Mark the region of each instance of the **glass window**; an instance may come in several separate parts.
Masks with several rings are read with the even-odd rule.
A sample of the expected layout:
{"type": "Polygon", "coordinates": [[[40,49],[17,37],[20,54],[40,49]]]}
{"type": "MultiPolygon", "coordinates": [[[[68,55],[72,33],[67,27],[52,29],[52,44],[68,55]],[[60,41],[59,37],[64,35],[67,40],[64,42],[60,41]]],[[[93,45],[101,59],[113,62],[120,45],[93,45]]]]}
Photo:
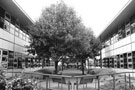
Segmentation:
{"type": "Polygon", "coordinates": [[[5,11],[1,6],[0,9],[0,17],[3,17],[4,19],[5,11]]]}
{"type": "Polygon", "coordinates": [[[18,36],[19,36],[19,30],[16,26],[15,31],[15,35],[18,36]]]}
{"type": "Polygon", "coordinates": [[[7,51],[3,51],[3,55],[8,55],[8,52],[7,51]]]}
{"type": "Polygon", "coordinates": [[[19,36],[22,40],[23,34],[23,33],[20,29],[20,33],[19,36]]]}
{"type": "Polygon", "coordinates": [[[135,21],[131,26],[132,33],[135,33],[135,21]]]}
{"type": "Polygon", "coordinates": [[[3,61],[7,62],[7,57],[2,57],[2,61],[3,61]]]}
{"type": "Polygon", "coordinates": [[[26,41],[29,42],[29,37],[30,36],[26,35],[26,41]]]}
{"type": "Polygon", "coordinates": [[[131,34],[131,32],[130,28],[126,30],[126,36],[127,36],[131,34]]]}
{"type": "Polygon", "coordinates": [[[6,11],[5,18],[6,19],[10,21],[10,16],[6,11]]]}
{"type": "Polygon", "coordinates": [[[24,32],[23,35],[23,40],[26,40],[26,36],[24,32]]]}
{"type": "Polygon", "coordinates": [[[13,51],[9,51],[9,58],[14,58],[14,52],[13,51]]]}
{"type": "Polygon", "coordinates": [[[15,18],[11,16],[11,23],[15,25],[16,19],[15,18]]]}
{"type": "Polygon", "coordinates": [[[129,22],[125,25],[125,29],[129,29],[130,27],[130,23],[129,22]]]}
{"type": "Polygon", "coordinates": [[[10,31],[13,35],[14,34],[15,28],[16,27],[12,24],[10,24],[10,31]]]}
{"type": "Polygon", "coordinates": [[[4,30],[10,31],[10,24],[6,19],[4,22],[4,30]]]}

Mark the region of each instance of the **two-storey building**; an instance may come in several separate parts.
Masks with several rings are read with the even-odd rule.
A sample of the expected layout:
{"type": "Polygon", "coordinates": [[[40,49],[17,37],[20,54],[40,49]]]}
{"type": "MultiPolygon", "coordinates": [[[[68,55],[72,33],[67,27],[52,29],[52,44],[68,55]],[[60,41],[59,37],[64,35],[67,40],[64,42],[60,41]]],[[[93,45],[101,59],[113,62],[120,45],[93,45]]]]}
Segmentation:
{"type": "Polygon", "coordinates": [[[100,59],[100,66],[104,67],[113,68],[131,69],[135,69],[135,0],[130,0],[119,13],[106,28],[99,36],[98,38],[100,39],[102,43],[102,47],[100,59]]]}
{"type": "Polygon", "coordinates": [[[29,40],[28,27],[26,26],[33,24],[33,21],[31,19],[25,12],[17,3],[15,0],[0,0],[0,67],[10,68],[14,67],[15,68],[22,68],[22,63],[27,55],[27,50],[26,46],[29,45],[29,40]]]}

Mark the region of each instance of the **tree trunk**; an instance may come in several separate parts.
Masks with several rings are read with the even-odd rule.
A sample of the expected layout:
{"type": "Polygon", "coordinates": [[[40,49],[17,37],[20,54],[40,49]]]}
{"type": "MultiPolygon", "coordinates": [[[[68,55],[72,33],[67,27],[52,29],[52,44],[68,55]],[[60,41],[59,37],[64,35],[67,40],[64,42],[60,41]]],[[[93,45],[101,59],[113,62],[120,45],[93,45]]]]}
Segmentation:
{"type": "Polygon", "coordinates": [[[45,58],[43,58],[42,61],[42,68],[46,67],[45,66],[45,58]]]}
{"type": "Polygon", "coordinates": [[[88,65],[88,70],[91,68],[89,66],[90,66],[89,62],[90,63],[88,58],[87,62],[88,62],[87,66],[88,65]]]}
{"type": "Polygon", "coordinates": [[[84,70],[83,59],[82,60],[82,75],[84,75],[84,70]]]}
{"type": "Polygon", "coordinates": [[[77,61],[77,71],[78,69],[78,59],[77,61]]]}
{"type": "Polygon", "coordinates": [[[55,61],[55,74],[57,74],[58,70],[58,61],[55,61]]]}
{"type": "Polygon", "coordinates": [[[44,59],[40,59],[42,60],[42,69],[44,66],[44,59]]]}
{"type": "Polygon", "coordinates": [[[100,49],[100,68],[102,68],[102,53],[100,49]]]}
{"type": "Polygon", "coordinates": [[[62,72],[63,70],[64,63],[62,58],[62,60],[62,72]]]}

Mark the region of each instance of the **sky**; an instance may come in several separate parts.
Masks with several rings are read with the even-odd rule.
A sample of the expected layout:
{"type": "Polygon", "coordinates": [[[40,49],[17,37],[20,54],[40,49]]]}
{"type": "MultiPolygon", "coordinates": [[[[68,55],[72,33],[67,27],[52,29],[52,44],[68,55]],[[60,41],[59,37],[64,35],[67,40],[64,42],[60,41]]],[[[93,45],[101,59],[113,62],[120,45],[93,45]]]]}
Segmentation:
{"type": "MultiPolygon", "coordinates": [[[[87,27],[91,28],[94,32],[95,36],[97,36],[97,38],[100,34],[109,24],[119,12],[125,5],[129,0],[63,0],[66,4],[74,9],[79,17],[81,17],[82,21],[86,27],[87,27]]],[[[43,10],[47,7],[48,7],[52,4],[56,4],[56,3],[61,0],[15,0],[23,9],[32,19],[32,20],[36,21],[40,16],[42,11],[43,10]]]]}

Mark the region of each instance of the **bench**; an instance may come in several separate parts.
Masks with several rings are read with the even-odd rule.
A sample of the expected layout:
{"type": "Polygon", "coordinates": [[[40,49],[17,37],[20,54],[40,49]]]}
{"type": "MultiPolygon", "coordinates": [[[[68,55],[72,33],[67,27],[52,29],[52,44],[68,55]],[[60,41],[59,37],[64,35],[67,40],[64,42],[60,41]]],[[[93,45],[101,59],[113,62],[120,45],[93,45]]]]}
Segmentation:
{"type": "MultiPolygon", "coordinates": [[[[79,81],[78,85],[83,84],[84,85],[85,83],[87,88],[87,83],[92,83],[94,78],[90,77],[81,77],[80,82],[79,81]]],[[[74,86],[78,84],[76,83],[74,83],[74,86]]]]}
{"type": "MultiPolygon", "coordinates": [[[[66,82],[66,81],[64,77],[60,78],[62,77],[52,77],[52,81],[58,83],[58,88],[59,86],[59,84],[69,84],[67,83],[66,82]]],[[[69,82],[69,83],[72,88],[71,83],[71,82],[69,82]]]]}

